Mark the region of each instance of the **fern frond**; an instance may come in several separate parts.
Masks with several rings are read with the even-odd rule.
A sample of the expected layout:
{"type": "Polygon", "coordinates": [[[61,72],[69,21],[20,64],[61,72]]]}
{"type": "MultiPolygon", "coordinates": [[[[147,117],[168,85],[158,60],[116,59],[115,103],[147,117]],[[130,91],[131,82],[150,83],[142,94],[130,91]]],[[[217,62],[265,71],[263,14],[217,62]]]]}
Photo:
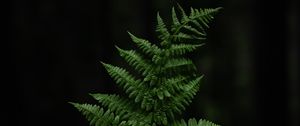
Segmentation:
{"type": "Polygon", "coordinates": [[[101,108],[98,106],[97,105],[83,104],[74,103],[70,102],[73,106],[79,110],[87,119],[90,123],[91,126],[93,125],[98,126],[105,126],[112,125],[117,126],[120,120],[118,115],[114,116],[116,115],[109,110],[105,111],[101,108]]]}
{"type": "Polygon", "coordinates": [[[184,82],[185,82],[187,78],[182,76],[179,76],[175,77],[169,78],[165,81],[164,82],[165,87],[168,88],[168,92],[169,90],[171,94],[174,94],[176,92],[181,92],[183,88],[182,89],[182,84],[184,84],[184,82]]]}
{"type": "Polygon", "coordinates": [[[168,88],[166,87],[162,87],[160,88],[156,90],[155,90],[157,97],[161,100],[165,99],[163,98],[171,97],[171,95],[168,88]]]}
{"type": "Polygon", "coordinates": [[[158,12],[157,14],[157,23],[156,30],[159,34],[158,38],[159,38],[163,41],[167,41],[168,37],[169,39],[170,34],[164,22],[160,16],[158,12]]]}
{"type": "Polygon", "coordinates": [[[151,126],[148,121],[147,123],[147,120],[142,120],[142,118],[138,118],[134,120],[130,120],[121,122],[122,123],[118,126],[151,126]]]}
{"type": "Polygon", "coordinates": [[[145,39],[139,38],[128,32],[129,36],[136,45],[139,50],[126,50],[116,47],[121,57],[132,67],[138,72],[137,78],[126,70],[120,67],[109,64],[102,63],[108,73],[118,86],[123,89],[130,99],[127,99],[118,95],[100,94],[89,94],[103,106],[100,107],[96,105],[72,103],[88,120],[91,126],[165,126],[169,125],[174,126],[219,126],[202,119],[197,122],[195,119],[191,119],[186,122],[183,120],[180,122],[176,121],[175,114],[181,114],[192,101],[200,87],[200,82],[203,76],[197,77],[196,67],[192,60],[184,55],[192,52],[204,44],[199,44],[199,40],[204,40],[206,36],[206,31],[215,14],[221,8],[211,9],[196,9],[192,8],[188,16],[181,6],[178,5],[180,13],[179,18],[173,6],[172,11],[172,23],[171,28],[167,27],[165,23],[157,12],[157,22],[156,31],[160,40],[160,45],[155,45],[145,39]]]}
{"type": "Polygon", "coordinates": [[[218,7],[220,8],[211,9],[213,8],[203,9],[195,9],[191,8],[191,12],[189,18],[192,19],[196,19],[200,21],[205,27],[209,28],[209,27],[208,23],[214,18],[213,15],[214,15],[222,8],[218,7]]]}
{"type": "Polygon", "coordinates": [[[187,53],[192,52],[198,48],[199,47],[204,45],[204,43],[202,44],[194,44],[196,45],[190,44],[175,44],[171,45],[171,47],[167,50],[170,55],[170,56],[174,56],[183,55],[187,53]]]}
{"type": "MultiPolygon", "coordinates": [[[[189,21],[189,18],[182,7],[178,4],[177,4],[179,9],[181,13],[181,17],[182,15],[181,19],[181,23],[185,23],[189,21]]],[[[177,31],[177,30],[176,29],[176,31],[177,31]]]]}
{"type": "Polygon", "coordinates": [[[216,124],[215,124],[209,121],[202,119],[201,118],[198,122],[196,119],[192,118],[193,119],[189,119],[188,122],[185,122],[185,120],[181,119],[181,122],[177,122],[173,125],[176,126],[221,126],[216,124]]]}
{"type": "Polygon", "coordinates": [[[135,69],[136,70],[144,75],[144,76],[152,73],[153,69],[153,67],[150,62],[151,61],[148,61],[135,51],[133,50],[124,50],[116,46],[116,47],[118,50],[120,54],[120,56],[124,58],[129,64],[130,65],[134,67],[135,69]]]}
{"type": "Polygon", "coordinates": [[[172,9],[172,20],[173,22],[172,29],[171,29],[173,33],[176,29],[177,28],[180,26],[180,22],[178,18],[175,10],[173,6],[172,9]]]}
{"type": "Polygon", "coordinates": [[[187,39],[193,39],[200,40],[204,40],[206,35],[205,28],[209,28],[209,27],[208,23],[214,18],[213,16],[222,8],[217,8],[213,9],[209,8],[210,9],[195,9],[191,8],[191,12],[189,16],[187,16],[185,12],[180,5],[178,5],[182,15],[181,24],[177,26],[172,29],[173,32],[171,36],[173,41],[181,41],[187,39]],[[190,32],[189,34],[182,30],[184,29],[190,32]]]}
{"type": "Polygon", "coordinates": [[[159,55],[154,55],[151,60],[154,64],[159,64],[165,61],[166,59],[161,56],[161,54],[159,55]]]}
{"type": "Polygon", "coordinates": [[[206,36],[207,35],[204,27],[196,20],[191,20],[191,25],[195,25],[199,30],[197,31],[202,31],[200,32],[204,35],[202,36],[206,36]]]}
{"type": "Polygon", "coordinates": [[[180,33],[173,35],[172,36],[172,41],[173,39],[176,43],[177,41],[190,40],[194,39],[196,38],[192,35],[186,33],[180,32],[180,33]]]}
{"type": "Polygon", "coordinates": [[[204,77],[202,76],[191,81],[187,84],[181,86],[179,87],[183,90],[182,91],[170,98],[172,99],[169,104],[170,109],[175,111],[177,113],[181,113],[184,109],[185,111],[185,106],[188,106],[191,102],[193,98],[196,94],[199,89],[200,85],[200,80],[204,77]]]}
{"type": "Polygon", "coordinates": [[[144,53],[152,56],[156,54],[160,54],[161,50],[159,47],[153,44],[152,44],[147,40],[140,38],[139,38],[135,36],[129,32],[128,33],[130,36],[133,42],[136,43],[137,47],[144,53]]]}
{"type": "Polygon", "coordinates": [[[109,74],[116,82],[118,84],[123,88],[124,88],[126,93],[128,93],[130,98],[135,97],[139,97],[139,96],[144,94],[146,90],[145,84],[144,86],[142,82],[142,81],[138,79],[138,80],[136,79],[125,70],[119,67],[110,65],[111,64],[106,64],[102,62],[102,63],[108,72],[109,74]]]}
{"type": "Polygon", "coordinates": [[[108,64],[101,62],[109,74],[116,82],[118,84],[122,86],[127,87],[130,85],[135,85],[140,83],[140,80],[135,79],[130,73],[129,75],[129,72],[122,68],[108,64]]]}
{"type": "Polygon", "coordinates": [[[137,80],[125,70],[121,68],[107,64],[103,63],[103,64],[112,78],[113,77],[117,84],[120,84],[124,89],[127,94],[129,94],[129,98],[133,98],[136,103],[140,103],[141,104],[141,108],[146,110],[149,111],[152,107],[153,109],[153,100],[150,98],[154,95],[151,95],[151,90],[149,90],[147,86],[140,80],[137,80]]]}
{"type": "Polygon", "coordinates": [[[183,25],[183,28],[197,35],[204,36],[206,36],[206,33],[201,33],[204,31],[200,31],[193,27],[189,25],[185,25],[184,27],[183,25]]]}
{"type": "Polygon", "coordinates": [[[182,67],[188,68],[186,70],[196,70],[196,66],[193,64],[192,60],[187,59],[183,58],[173,58],[175,59],[171,59],[167,61],[164,67],[165,70],[171,70],[177,72],[175,71],[180,71],[184,70],[182,67]]]}
{"type": "Polygon", "coordinates": [[[99,94],[99,93],[97,94],[90,94],[93,98],[99,101],[103,106],[108,108],[109,109],[114,112],[121,117],[121,120],[128,118],[131,116],[142,116],[136,112],[134,112],[139,110],[135,108],[134,107],[134,103],[127,99],[121,98],[117,95],[99,94]]]}

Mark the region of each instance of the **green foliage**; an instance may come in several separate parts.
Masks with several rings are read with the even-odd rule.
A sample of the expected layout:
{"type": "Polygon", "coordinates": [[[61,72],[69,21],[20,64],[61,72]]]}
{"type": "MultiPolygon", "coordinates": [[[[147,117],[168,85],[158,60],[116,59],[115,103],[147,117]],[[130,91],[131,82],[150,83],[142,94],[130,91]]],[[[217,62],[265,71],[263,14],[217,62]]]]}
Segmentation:
{"type": "Polygon", "coordinates": [[[172,10],[172,24],[170,30],[158,13],[156,30],[160,41],[159,45],[153,44],[147,40],[135,36],[128,32],[133,42],[137,46],[138,50],[126,50],[116,47],[121,57],[142,76],[136,77],[123,68],[109,64],[102,63],[108,73],[121,88],[128,94],[128,98],[112,94],[90,94],[94,99],[98,100],[102,107],[96,105],[72,103],[82,114],[86,116],[91,125],[100,126],[159,126],[163,125],[176,126],[218,126],[202,119],[198,121],[191,119],[187,122],[183,120],[179,121],[175,114],[181,114],[192,101],[199,89],[201,80],[203,76],[197,74],[196,67],[190,59],[185,56],[190,53],[201,47],[206,36],[205,30],[209,27],[208,25],[220,8],[210,9],[191,9],[189,16],[179,5],[179,10],[181,14],[180,19],[173,7],[172,10]]]}
{"type": "Polygon", "coordinates": [[[200,119],[197,123],[197,120],[193,118],[194,119],[189,119],[187,123],[183,120],[180,121],[182,122],[174,122],[176,123],[172,126],[220,126],[206,120],[200,119]]]}

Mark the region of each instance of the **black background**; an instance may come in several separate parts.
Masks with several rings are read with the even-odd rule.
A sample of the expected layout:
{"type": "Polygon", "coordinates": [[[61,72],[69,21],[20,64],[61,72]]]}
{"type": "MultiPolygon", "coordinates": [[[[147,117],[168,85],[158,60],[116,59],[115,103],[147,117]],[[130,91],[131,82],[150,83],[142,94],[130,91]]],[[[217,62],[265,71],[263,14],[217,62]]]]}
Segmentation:
{"type": "Polygon", "coordinates": [[[156,13],[158,10],[166,21],[170,21],[171,7],[179,3],[188,11],[190,6],[195,8],[206,7],[225,7],[211,24],[211,28],[208,31],[208,39],[205,47],[201,48],[198,53],[192,56],[200,72],[205,74],[205,79],[197,96],[184,115],[185,118],[191,117],[204,118],[225,126],[244,126],[277,125],[299,126],[299,57],[299,15],[297,11],[299,2],[295,0],[280,1],[242,0],[180,0],[176,1],[162,0],[143,1],[138,0],[17,0],[12,0],[10,4],[11,41],[10,48],[12,68],[9,73],[9,82],[4,84],[10,87],[8,91],[3,91],[5,96],[11,96],[6,103],[13,109],[7,109],[11,115],[7,115],[9,125],[36,126],[88,126],[87,121],[67,101],[95,103],[87,93],[120,93],[121,91],[114,83],[100,64],[100,61],[117,65],[126,66],[123,61],[118,55],[114,45],[126,49],[135,48],[126,32],[129,31],[140,37],[146,38],[152,41],[156,40],[154,30],[156,13]]]}

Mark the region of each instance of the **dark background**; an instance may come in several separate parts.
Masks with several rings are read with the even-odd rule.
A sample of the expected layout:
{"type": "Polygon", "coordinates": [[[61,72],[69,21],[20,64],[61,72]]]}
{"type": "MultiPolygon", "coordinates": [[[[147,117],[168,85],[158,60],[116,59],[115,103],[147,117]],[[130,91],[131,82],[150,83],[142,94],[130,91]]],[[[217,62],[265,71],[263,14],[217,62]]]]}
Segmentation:
{"type": "MultiPolygon", "coordinates": [[[[11,0],[11,37],[10,49],[12,68],[8,84],[10,88],[4,96],[11,96],[6,103],[13,109],[7,109],[11,115],[7,115],[9,125],[28,126],[88,126],[87,122],[82,115],[70,105],[68,101],[95,103],[87,94],[96,92],[107,93],[115,93],[120,91],[109,77],[104,68],[100,65],[100,61],[123,66],[124,62],[118,55],[114,45],[126,49],[135,48],[126,32],[130,31],[136,35],[154,41],[156,40],[154,31],[156,12],[159,11],[165,20],[170,21],[171,7],[176,5],[176,1],[164,0],[85,0],[11,0]]],[[[206,7],[225,7],[211,24],[211,28],[208,31],[208,39],[205,46],[198,51],[193,58],[200,72],[205,74],[205,79],[197,96],[184,115],[186,117],[204,118],[225,126],[247,126],[276,125],[299,126],[299,13],[297,13],[299,2],[295,0],[280,1],[244,0],[177,0],[188,11],[190,6],[195,8],[206,7]]]]}

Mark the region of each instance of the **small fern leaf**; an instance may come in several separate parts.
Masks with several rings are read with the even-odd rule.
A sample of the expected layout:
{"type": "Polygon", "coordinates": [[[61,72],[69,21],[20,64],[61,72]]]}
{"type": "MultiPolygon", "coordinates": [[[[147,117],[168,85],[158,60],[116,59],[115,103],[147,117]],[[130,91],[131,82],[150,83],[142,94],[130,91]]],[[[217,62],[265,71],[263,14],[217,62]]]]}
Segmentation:
{"type": "Polygon", "coordinates": [[[172,9],[172,19],[173,23],[172,28],[172,32],[173,32],[180,26],[180,22],[179,21],[175,10],[173,6],[172,9]]]}
{"type": "Polygon", "coordinates": [[[202,76],[201,76],[189,82],[189,83],[179,87],[183,88],[181,89],[183,90],[172,97],[170,98],[173,99],[169,102],[168,106],[169,106],[171,110],[174,110],[174,112],[181,113],[184,109],[185,111],[185,106],[188,106],[192,101],[192,100],[198,91],[200,86],[200,80],[204,77],[202,76]]]}
{"type": "Polygon", "coordinates": [[[130,65],[134,67],[135,69],[136,70],[144,75],[144,76],[152,73],[153,67],[150,62],[151,61],[148,61],[135,51],[133,50],[124,50],[116,46],[116,47],[118,50],[120,54],[120,56],[124,58],[129,64],[130,65]]]}
{"type": "Polygon", "coordinates": [[[169,39],[170,34],[163,20],[160,16],[158,12],[157,15],[157,22],[156,31],[157,31],[159,35],[158,38],[159,38],[163,41],[167,41],[168,37],[169,39]]]}
{"type": "Polygon", "coordinates": [[[157,95],[160,100],[163,100],[164,98],[163,92],[159,91],[158,90],[157,95]]]}
{"type": "Polygon", "coordinates": [[[180,5],[178,5],[180,10],[182,14],[182,18],[181,23],[180,25],[176,27],[171,27],[173,28],[172,30],[173,32],[171,36],[172,40],[176,41],[180,41],[188,39],[193,40],[193,39],[198,40],[203,40],[207,39],[205,37],[206,35],[205,28],[209,28],[209,25],[208,25],[212,20],[214,17],[214,15],[222,8],[208,9],[195,9],[191,8],[191,12],[189,16],[186,15],[186,14],[180,5]]]}
{"type": "Polygon", "coordinates": [[[144,53],[149,55],[152,56],[156,54],[159,54],[161,51],[159,47],[153,44],[152,44],[147,40],[139,38],[135,36],[129,32],[128,33],[130,36],[133,42],[136,43],[137,47],[144,53]]]}
{"type": "Polygon", "coordinates": [[[141,80],[136,80],[130,73],[125,70],[119,67],[110,65],[111,64],[106,64],[102,62],[102,63],[108,72],[109,74],[116,82],[118,84],[124,89],[125,89],[126,93],[128,93],[130,98],[135,97],[140,94],[143,94],[145,92],[146,88],[143,84],[141,80]]]}
{"type": "Polygon", "coordinates": [[[195,70],[196,68],[192,61],[192,60],[187,59],[183,58],[175,58],[177,59],[173,59],[167,60],[169,61],[165,64],[164,69],[166,70],[170,69],[176,71],[181,71],[182,67],[188,68],[188,70],[193,70],[191,69],[195,70]],[[181,68],[178,68],[179,67],[181,68]]]}
{"type": "Polygon", "coordinates": [[[164,84],[168,90],[168,92],[169,90],[171,94],[175,94],[174,93],[182,91],[182,85],[186,79],[185,77],[181,76],[176,76],[178,77],[174,77],[167,79],[168,80],[164,81],[164,84]]]}
{"type": "Polygon", "coordinates": [[[178,4],[177,4],[179,9],[181,13],[182,19],[181,18],[181,23],[184,24],[189,21],[189,18],[182,7],[178,4]]]}
{"type": "Polygon", "coordinates": [[[202,44],[195,44],[197,45],[189,44],[175,44],[171,45],[171,47],[167,50],[170,55],[172,56],[176,56],[183,55],[187,53],[192,52],[198,48],[199,47],[203,46],[204,44],[204,43],[202,44]]]}
{"type": "Polygon", "coordinates": [[[71,103],[74,107],[78,109],[87,119],[90,123],[91,126],[93,125],[98,126],[105,126],[109,125],[118,124],[119,122],[119,120],[115,120],[115,118],[120,118],[117,116],[108,109],[107,111],[102,110],[104,109],[96,105],[85,104],[71,103]]]}
{"type": "Polygon", "coordinates": [[[188,95],[188,97],[189,95],[191,99],[195,94],[196,96],[196,94],[198,91],[200,86],[200,82],[201,80],[204,76],[203,74],[202,76],[198,77],[195,79],[189,82],[189,84],[184,85],[182,89],[186,91],[188,95]]]}
{"type": "Polygon", "coordinates": [[[193,119],[189,119],[187,123],[182,119],[181,118],[181,122],[177,122],[173,125],[176,126],[221,126],[216,124],[215,124],[209,121],[202,119],[201,118],[198,122],[196,119],[192,118],[193,119]]]}
{"type": "Polygon", "coordinates": [[[215,124],[211,122],[204,119],[200,119],[198,122],[198,125],[201,126],[221,126],[219,125],[215,124]]]}
{"type": "Polygon", "coordinates": [[[191,24],[195,25],[200,31],[201,29],[201,33],[203,33],[205,37],[207,35],[205,30],[203,26],[196,20],[191,20],[191,24]]]}
{"type": "Polygon", "coordinates": [[[121,85],[122,86],[123,86],[128,83],[136,84],[140,82],[141,81],[137,80],[130,74],[126,70],[119,67],[108,64],[101,62],[108,72],[111,77],[116,81],[116,83],[121,85]]]}
{"type": "Polygon", "coordinates": [[[118,116],[119,114],[119,119],[117,120],[123,120],[129,118],[129,116],[139,116],[139,114],[134,111],[138,111],[137,110],[136,108],[132,108],[134,107],[134,103],[133,103],[129,100],[122,98],[121,98],[117,95],[99,94],[99,93],[97,94],[90,94],[90,95],[105,107],[106,107],[117,114],[118,116]]]}
{"type": "Polygon", "coordinates": [[[188,126],[197,126],[198,124],[197,125],[197,120],[193,118],[194,119],[189,119],[188,122],[188,126]]]}
{"type": "Polygon", "coordinates": [[[201,32],[197,30],[198,29],[191,27],[193,26],[186,25],[182,27],[197,35],[199,35],[205,37],[206,35],[203,31],[203,34],[201,30],[201,32]]]}
{"type": "Polygon", "coordinates": [[[179,42],[183,40],[189,39],[193,39],[195,38],[191,35],[181,32],[176,35],[174,35],[172,36],[173,40],[178,42],[179,40],[179,42]]]}
{"type": "Polygon", "coordinates": [[[191,19],[195,19],[200,21],[202,25],[202,26],[206,26],[204,27],[209,28],[208,22],[209,23],[214,18],[213,16],[222,8],[217,8],[213,9],[210,8],[206,9],[192,9],[194,13],[191,13],[189,17],[191,19]]]}

